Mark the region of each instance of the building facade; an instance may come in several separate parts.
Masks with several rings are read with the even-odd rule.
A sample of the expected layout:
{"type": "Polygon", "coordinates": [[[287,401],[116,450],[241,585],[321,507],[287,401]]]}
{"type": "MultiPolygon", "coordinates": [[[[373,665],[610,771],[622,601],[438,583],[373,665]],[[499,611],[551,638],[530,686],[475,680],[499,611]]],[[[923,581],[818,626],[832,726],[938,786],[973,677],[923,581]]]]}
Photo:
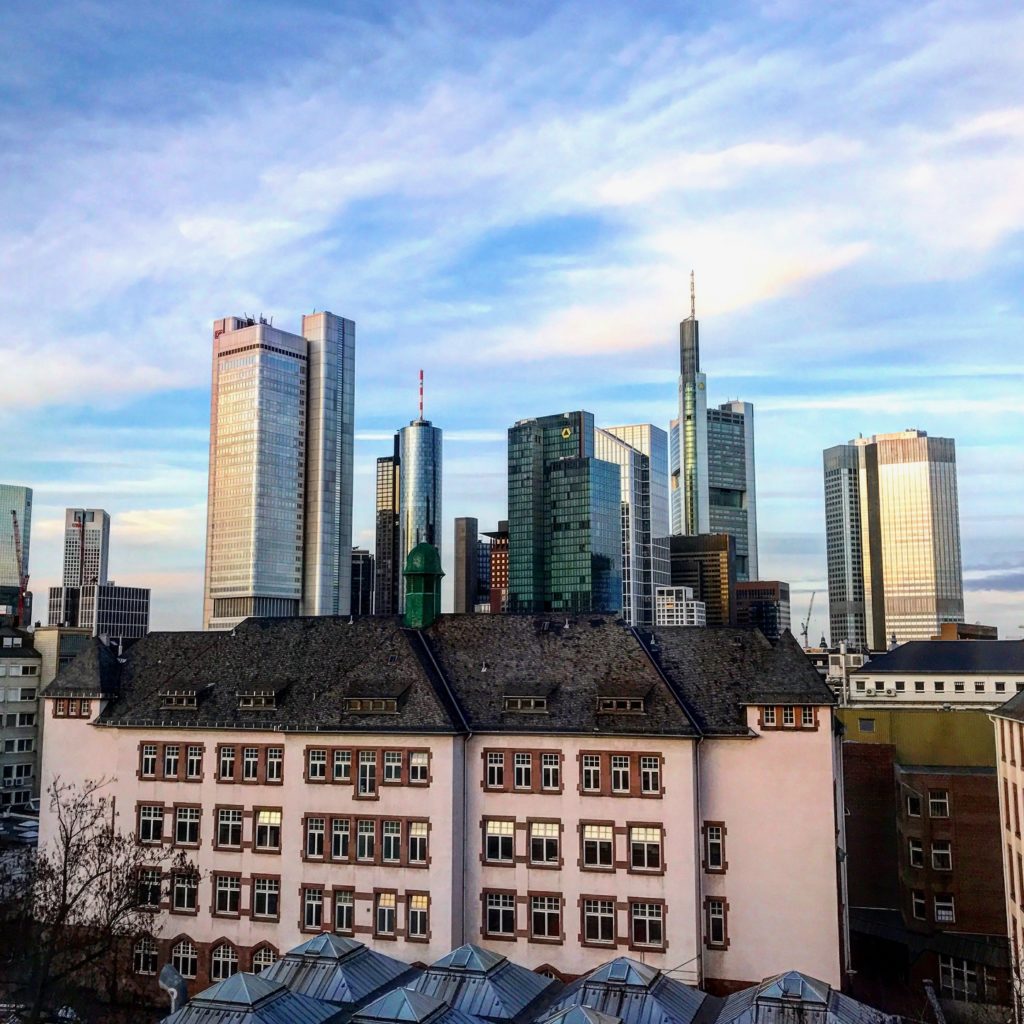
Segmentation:
{"type": "Polygon", "coordinates": [[[53,587],[49,593],[49,625],[86,629],[93,637],[105,636],[116,642],[135,640],[149,632],[149,625],[151,592],[149,588],[120,586],[111,581],[105,584],[92,584],[79,587],[53,587]]]}
{"type": "Polygon", "coordinates": [[[303,316],[302,336],[285,332],[260,319],[229,317],[214,322],[204,626],[208,629],[229,629],[248,616],[349,614],[350,586],[355,324],[328,312],[303,316]]]}
{"type": "Polygon", "coordinates": [[[897,641],[926,640],[939,633],[941,623],[963,621],[963,593],[955,451],[954,440],[928,436],[925,431],[911,430],[859,439],[824,451],[824,473],[831,640],[873,650],[884,650],[893,636],[897,641]]]}
{"type": "Polygon", "coordinates": [[[399,583],[401,563],[399,557],[399,521],[398,514],[400,495],[399,485],[400,468],[398,434],[394,437],[393,455],[378,458],[376,464],[375,570],[375,584],[374,591],[375,613],[382,615],[396,614],[399,609],[399,583]]]}
{"type": "Polygon", "coordinates": [[[728,534],[692,536],[673,536],[670,541],[670,579],[672,587],[686,587],[693,591],[694,598],[705,605],[706,625],[717,627],[736,624],[734,594],[736,583],[735,556],[735,539],[728,534]]]}
{"type": "Polygon", "coordinates": [[[508,611],[509,549],[509,531],[508,520],[498,522],[497,530],[486,533],[489,542],[489,595],[490,613],[499,614],[508,611]]]}
{"type": "MultiPolygon", "coordinates": [[[[0,619],[12,623],[17,613],[22,572],[27,578],[30,568],[30,559],[33,493],[31,488],[8,484],[0,484],[0,619]],[[16,514],[22,553],[22,563],[20,567],[17,558],[12,511],[16,514]]],[[[31,594],[26,594],[20,626],[32,622],[31,594]]]]}
{"type": "Polygon", "coordinates": [[[657,587],[655,593],[655,625],[660,626],[706,626],[706,609],[704,603],[695,599],[692,588],[679,586],[681,587],[657,587]]]}
{"type": "Polygon", "coordinates": [[[39,795],[40,719],[40,676],[41,656],[32,644],[32,634],[9,626],[0,626],[0,808],[22,805],[39,795]]]}
{"type": "Polygon", "coordinates": [[[67,508],[65,514],[64,548],[62,582],[63,587],[79,587],[92,583],[104,584],[108,582],[108,571],[110,520],[109,514],[101,509],[67,508]]]}
{"type": "Polygon", "coordinates": [[[455,518],[454,533],[454,552],[455,560],[454,587],[454,609],[456,614],[474,613],[479,591],[479,551],[478,520],[471,517],[455,518]]]}
{"type": "Polygon", "coordinates": [[[508,431],[509,557],[508,609],[514,612],[566,611],[573,614],[591,611],[619,611],[622,604],[621,474],[618,466],[596,458],[593,414],[579,411],[520,421],[508,431]]]}
{"type": "Polygon", "coordinates": [[[789,584],[781,581],[754,581],[737,582],[734,589],[737,625],[743,628],[757,628],[769,638],[776,639],[785,631],[791,629],[790,596],[789,584]]]}
{"type": "Polygon", "coordinates": [[[375,577],[374,558],[367,549],[352,548],[351,592],[350,613],[354,615],[368,615],[373,614],[374,583],[375,577]]]}
{"type": "MultiPolygon", "coordinates": [[[[443,438],[442,430],[423,418],[421,413],[420,417],[399,431],[399,504],[398,508],[399,532],[398,566],[404,565],[409,553],[420,543],[428,543],[442,550],[442,460],[443,438]]],[[[399,612],[404,606],[404,579],[399,577],[399,612]]]]}

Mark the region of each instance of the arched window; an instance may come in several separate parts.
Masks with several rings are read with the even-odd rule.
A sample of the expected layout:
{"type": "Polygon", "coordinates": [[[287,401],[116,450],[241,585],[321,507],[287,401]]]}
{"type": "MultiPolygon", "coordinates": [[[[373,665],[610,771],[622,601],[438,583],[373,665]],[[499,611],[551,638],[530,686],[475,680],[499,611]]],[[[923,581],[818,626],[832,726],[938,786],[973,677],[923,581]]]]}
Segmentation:
{"type": "Polygon", "coordinates": [[[198,951],[195,945],[188,939],[183,939],[172,947],[171,962],[175,969],[186,979],[195,979],[198,973],[198,951]]]}
{"type": "Polygon", "coordinates": [[[267,946],[262,946],[254,952],[252,960],[252,969],[253,973],[259,973],[264,969],[272,965],[279,959],[276,951],[273,947],[267,946]]]}
{"type": "Polygon", "coordinates": [[[211,980],[218,981],[230,977],[238,971],[238,955],[236,951],[230,944],[225,943],[218,946],[213,950],[211,960],[211,980]]]}
{"type": "Polygon", "coordinates": [[[136,974],[151,975],[156,974],[158,962],[158,952],[156,943],[151,937],[144,937],[138,940],[134,948],[134,970],[136,974]]]}

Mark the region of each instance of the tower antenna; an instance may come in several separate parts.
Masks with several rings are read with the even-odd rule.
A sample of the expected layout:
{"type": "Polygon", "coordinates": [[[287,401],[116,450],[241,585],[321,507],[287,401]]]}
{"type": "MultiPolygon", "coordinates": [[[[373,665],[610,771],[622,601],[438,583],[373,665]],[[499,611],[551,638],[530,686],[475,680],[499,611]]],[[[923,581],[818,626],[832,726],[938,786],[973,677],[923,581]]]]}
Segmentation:
{"type": "Polygon", "coordinates": [[[423,420],[424,404],[424,371],[420,368],[419,375],[419,418],[421,422],[423,420]]]}
{"type": "Polygon", "coordinates": [[[691,268],[690,281],[691,314],[691,319],[696,319],[695,312],[695,291],[694,272],[691,268]]]}

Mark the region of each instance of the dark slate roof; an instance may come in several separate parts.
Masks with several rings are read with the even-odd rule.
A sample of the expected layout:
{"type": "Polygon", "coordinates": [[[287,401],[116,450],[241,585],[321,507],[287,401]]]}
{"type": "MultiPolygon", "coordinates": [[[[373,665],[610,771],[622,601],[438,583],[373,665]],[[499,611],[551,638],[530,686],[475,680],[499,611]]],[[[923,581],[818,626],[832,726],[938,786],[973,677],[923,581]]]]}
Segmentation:
{"type": "MultiPolygon", "coordinates": [[[[116,652],[97,638],[90,638],[68,666],[62,669],[43,693],[47,696],[98,696],[114,694],[118,691],[121,669],[116,652]]],[[[164,634],[186,637],[193,634],[164,634]]]]}
{"type": "Polygon", "coordinates": [[[998,717],[1010,719],[1017,721],[1024,722],[1024,692],[1019,692],[993,711],[990,713],[998,717]]]}
{"type": "Polygon", "coordinates": [[[702,730],[708,734],[747,734],[744,705],[761,703],[833,705],[836,701],[832,692],[792,635],[787,630],[778,641],[770,641],[758,630],[723,627],[656,627],[653,642],[648,634],[644,635],[645,643],[702,730]]]}
{"type": "Polygon", "coordinates": [[[469,728],[476,732],[567,733],[641,735],[697,735],[697,731],[630,630],[612,615],[593,615],[567,619],[561,616],[491,615],[441,616],[425,633],[433,655],[463,709],[469,728]],[[597,697],[620,691],[624,694],[645,696],[645,714],[598,714],[597,697]],[[504,712],[504,695],[547,696],[548,713],[504,712]]]}
{"type": "Polygon", "coordinates": [[[183,1007],[164,1019],[163,1024],[281,1024],[336,1024],[343,1016],[338,1007],[290,991],[282,984],[271,981],[264,976],[245,973],[237,973],[205,990],[193,998],[183,1007]]]}
{"type": "Polygon", "coordinates": [[[863,666],[855,670],[857,674],[911,673],[993,673],[1024,674],[1024,640],[960,640],[908,641],[885,653],[874,654],[863,666]]]}
{"type": "Polygon", "coordinates": [[[40,654],[33,646],[33,638],[31,633],[8,626],[0,626],[0,638],[7,637],[21,637],[21,646],[4,647],[0,639],[0,658],[41,658],[40,654]]]}

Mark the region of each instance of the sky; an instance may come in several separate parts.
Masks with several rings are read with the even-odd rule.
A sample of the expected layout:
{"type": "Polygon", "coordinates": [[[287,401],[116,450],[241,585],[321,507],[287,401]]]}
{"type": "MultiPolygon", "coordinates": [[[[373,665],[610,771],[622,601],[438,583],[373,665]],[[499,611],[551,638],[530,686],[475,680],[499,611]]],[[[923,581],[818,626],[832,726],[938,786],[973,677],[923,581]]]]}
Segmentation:
{"type": "Polygon", "coordinates": [[[475,515],[486,530],[505,514],[505,430],[519,418],[585,408],[602,424],[668,421],[675,411],[679,320],[689,313],[689,271],[694,270],[709,402],[739,397],[754,403],[761,577],[791,582],[795,630],[816,590],[811,640],[827,628],[821,450],[857,436],[915,427],[957,440],[966,620],[996,624],[1005,638],[1024,634],[1024,9],[1016,1],[677,3],[415,2],[8,0],[0,6],[0,344],[0,480],[35,488],[30,574],[40,618],[46,588],[59,582],[64,506],[105,507],[112,515],[110,574],[118,583],[152,586],[154,629],[200,628],[213,319],[259,313],[296,332],[302,313],[325,308],[357,321],[355,544],[373,547],[374,458],[388,453],[392,432],[416,416],[418,369],[426,371],[426,415],[444,429],[444,558],[450,579],[453,517],[475,515]]]}

